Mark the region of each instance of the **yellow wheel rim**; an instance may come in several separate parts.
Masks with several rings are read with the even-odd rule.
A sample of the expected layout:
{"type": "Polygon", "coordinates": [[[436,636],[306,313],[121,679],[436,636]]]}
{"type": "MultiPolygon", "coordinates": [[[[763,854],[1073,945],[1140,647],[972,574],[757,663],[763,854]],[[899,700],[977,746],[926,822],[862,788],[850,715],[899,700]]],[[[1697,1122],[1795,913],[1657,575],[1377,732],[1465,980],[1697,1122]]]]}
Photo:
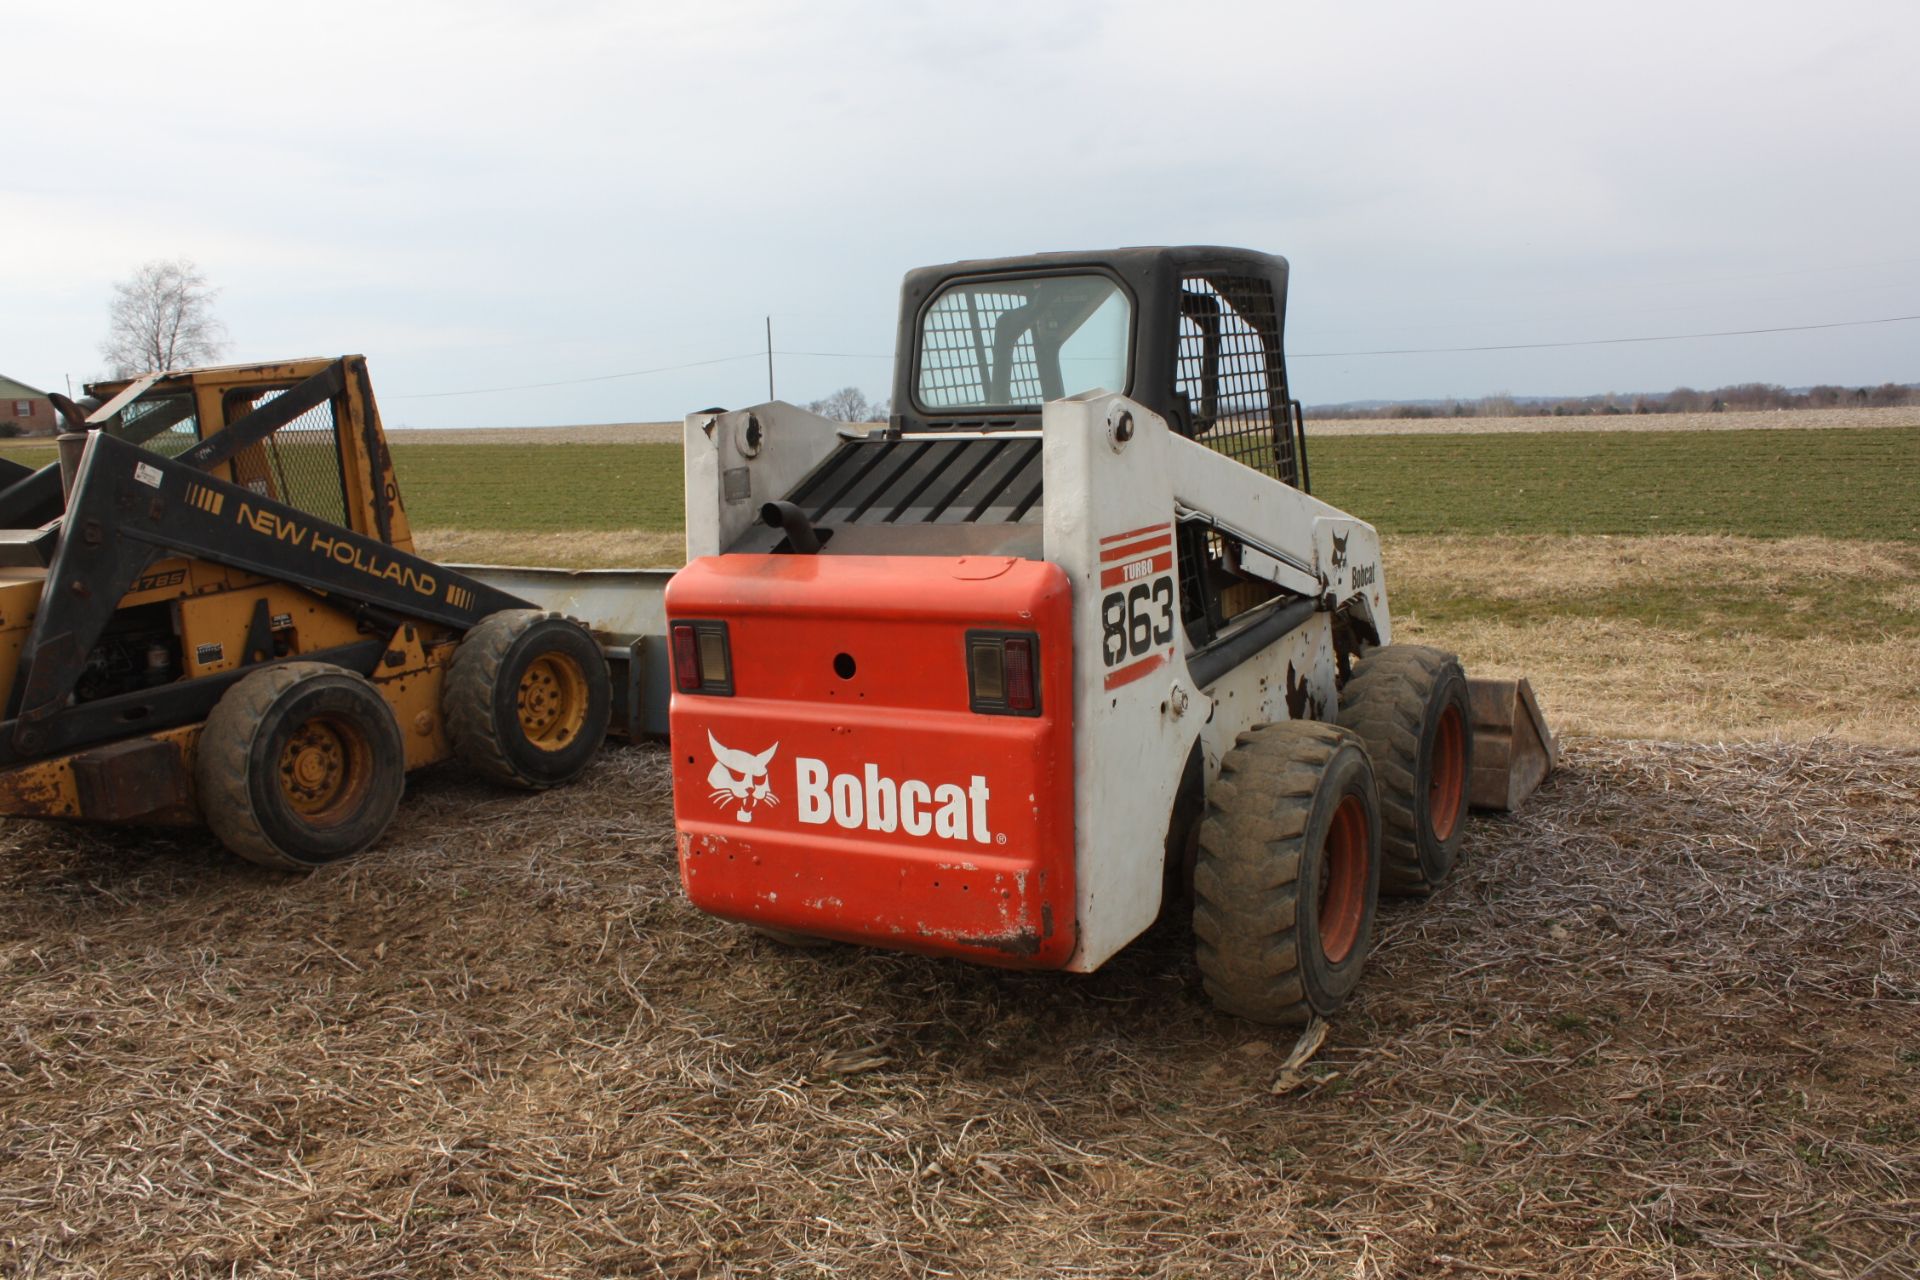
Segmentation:
{"type": "Polygon", "coordinates": [[[529,742],[548,750],[558,749],[577,737],[586,721],[588,705],[588,688],[584,673],[573,659],[562,654],[548,653],[534,660],[522,675],[517,695],[519,721],[523,734],[529,742]]]}
{"type": "Polygon", "coordinates": [[[371,746],[352,724],[333,716],[317,716],[299,725],[289,736],[280,754],[278,770],[282,792],[293,811],[313,826],[331,826],[345,820],[360,806],[371,780],[371,746]]]}

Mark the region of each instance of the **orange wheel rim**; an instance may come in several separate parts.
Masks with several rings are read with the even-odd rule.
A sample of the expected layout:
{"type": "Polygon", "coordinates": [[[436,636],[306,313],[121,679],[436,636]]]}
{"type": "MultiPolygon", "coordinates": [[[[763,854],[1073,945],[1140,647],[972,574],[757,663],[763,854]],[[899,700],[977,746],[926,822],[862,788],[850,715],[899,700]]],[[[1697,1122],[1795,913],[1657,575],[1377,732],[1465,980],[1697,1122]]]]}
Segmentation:
{"type": "Polygon", "coordinates": [[[563,654],[545,654],[533,661],[523,674],[517,693],[518,719],[526,740],[549,750],[556,749],[571,741],[579,734],[586,720],[588,696],[586,679],[578,664],[563,654]]]}
{"type": "Polygon", "coordinates": [[[1359,939],[1365,904],[1370,844],[1369,823],[1365,808],[1357,796],[1345,796],[1335,811],[1324,842],[1317,919],[1321,948],[1328,962],[1339,963],[1351,955],[1359,939]]]}
{"type": "Polygon", "coordinates": [[[1443,843],[1453,835],[1465,806],[1466,778],[1467,771],[1464,728],[1459,708],[1449,705],[1442,714],[1436,731],[1431,758],[1428,803],[1429,819],[1435,838],[1443,843]]]}
{"type": "Polygon", "coordinates": [[[352,723],[334,716],[317,716],[300,724],[289,736],[279,756],[278,772],[282,794],[292,809],[311,826],[335,826],[349,818],[360,805],[371,783],[372,747],[352,723]]]}

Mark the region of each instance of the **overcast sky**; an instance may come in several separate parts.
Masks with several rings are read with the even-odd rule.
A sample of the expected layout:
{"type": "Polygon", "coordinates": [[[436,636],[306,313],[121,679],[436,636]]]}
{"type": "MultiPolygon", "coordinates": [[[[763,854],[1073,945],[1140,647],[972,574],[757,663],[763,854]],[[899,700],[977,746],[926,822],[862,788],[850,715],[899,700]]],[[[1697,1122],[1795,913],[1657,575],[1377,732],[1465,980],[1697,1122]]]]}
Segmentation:
{"type": "Polygon", "coordinates": [[[1676,342],[1465,354],[1324,357],[1312,353],[1593,339],[1843,322],[1920,313],[1920,6],[1912,3],[1275,3],[821,0],[809,4],[502,2],[279,5],[14,5],[7,15],[8,79],[0,95],[0,372],[52,390],[97,372],[111,283],[144,260],[187,254],[217,283],[234,359],[365,352],[388,425],[508,425],[666,419],[765,399],[759,350],[769,312],[778,350],[777,373],[781,398],[805,402],[848,383],[886,394],[900,275],[913,266],[967,257],[1128,244],[1217,242],[1286,254],[1294,267],[1288,332],[1295,392],[1307,401],[1650,390],[1746,381],[1871,383],[1920,380],[1920,322],[1676,342]],[[476,395],[437,394],[547,381],[571,385],[476,395]],[[645,377],[607,375],[722,360],[645,377]]]}

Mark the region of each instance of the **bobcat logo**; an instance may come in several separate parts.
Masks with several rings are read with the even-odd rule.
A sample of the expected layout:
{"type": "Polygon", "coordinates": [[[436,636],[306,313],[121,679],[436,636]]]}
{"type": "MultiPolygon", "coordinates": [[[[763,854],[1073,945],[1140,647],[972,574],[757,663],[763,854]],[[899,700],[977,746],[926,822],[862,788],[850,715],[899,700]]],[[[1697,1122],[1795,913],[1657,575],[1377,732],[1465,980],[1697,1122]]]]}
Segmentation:
{"type": "Polygon", "coordinates": [[[1336,569],[1344,566],[1347,562],[1347,544],[1350,538],[1350,533],[1344,537],[1334,532],[1332,536],[1332,545],[1331,566],[1336,569]]]}
{"type": "Polygon", "coordinates": [[[719,743],[710,730],[708,737],[715,763],[707,778],[711,787],[710,798],[723,809],[736,805],[734,815],[740,822],[751,822],[754,809],[761,805],[775,805],[780,802],[770,789],[769,764],[778,748],[778,742],[757,755],[727,747],[719,743]]]}

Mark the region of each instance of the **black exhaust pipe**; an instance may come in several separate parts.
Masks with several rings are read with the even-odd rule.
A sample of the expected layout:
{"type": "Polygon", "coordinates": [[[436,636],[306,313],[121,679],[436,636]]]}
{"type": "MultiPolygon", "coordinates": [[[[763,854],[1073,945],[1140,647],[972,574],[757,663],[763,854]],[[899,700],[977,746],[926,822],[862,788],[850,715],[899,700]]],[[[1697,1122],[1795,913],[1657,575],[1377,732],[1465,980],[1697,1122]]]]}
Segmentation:
{"type": "Polygon", "coordinates": [[[767,526],[784,530],[791,551],[796,554],[813,555],[820,551],[823,541],[805,513],[791,501],[769,501],[761,507],[761,519],[767,526]]]}

